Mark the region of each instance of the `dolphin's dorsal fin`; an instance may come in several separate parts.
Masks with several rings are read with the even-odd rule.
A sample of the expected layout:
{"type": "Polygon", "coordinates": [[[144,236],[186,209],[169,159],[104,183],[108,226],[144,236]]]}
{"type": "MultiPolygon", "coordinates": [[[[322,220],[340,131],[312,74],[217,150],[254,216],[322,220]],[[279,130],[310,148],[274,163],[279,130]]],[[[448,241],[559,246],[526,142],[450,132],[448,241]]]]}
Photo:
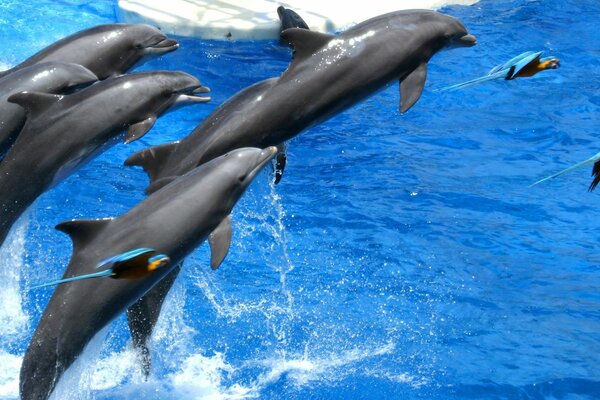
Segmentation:
{"type": "Polygon", "coordinates": [[[400,112],[403,113],[407,111],[417,102],[420,97],[426,80],[427,72],[427,62],[423,62],[403,79],[400,82],[400,112]]]}
{"type": "Polygon", "coordinates": [[[128,144],[140,138],[146,134],[153,126],[157,119],[157,117],[153,115],[146,119],[137,123],[131,124],[129,127],[128,132],[125,139],[125,144],[128,144]]]}
{"type": "Polygon", "coordinates": [[[231,217],[228,214],[221,222],[212,232],[209,236],[209,241],[211,252],[211,266],[213,270],[216,270],[220,265],[226,256],[230,246],[232,235],[231,217]]]}
{"type": "MultiPolygon", "coordinates": [[[[162,169],[165,162],[178,146],[179,142],[174,142],[151,147],[138,152],[129,157],[125,162],[125,166],[141,166],[149,176],[150,180],[150,186],[153,186],[159,173],[162,169]]],[[[146,190],[148,191],[150,187],[146,190]]]]}
{"type": "Polygon", "coordinates": [[[283,31],[280,36],[282,42],[287,43],[294,49],[294,60],[300,60],[308,57],[315,53],[336,36],[307,30],[300,28],[290,28],[283,31]]]}
{"type": "Polygon", "coordinates": [[[54,104],[62,99],[65,95],[59,95],[37,92],[33,92],[23,91],[25,92],[15,93],[6,100],[11,103],[17,104],[23,107],[28,115],[39,114],[54,104]]]}
{"type": "Polygon", "coordinates": [[[105,219],[97,219],[75,220],[66,221],[56,225],[55,229],[63,232],[69,235],[73,242],[73,253],[79,248],[83,247],[93,240],[101,230],[113,220],[112,218],[107,218],[105,219]]]}

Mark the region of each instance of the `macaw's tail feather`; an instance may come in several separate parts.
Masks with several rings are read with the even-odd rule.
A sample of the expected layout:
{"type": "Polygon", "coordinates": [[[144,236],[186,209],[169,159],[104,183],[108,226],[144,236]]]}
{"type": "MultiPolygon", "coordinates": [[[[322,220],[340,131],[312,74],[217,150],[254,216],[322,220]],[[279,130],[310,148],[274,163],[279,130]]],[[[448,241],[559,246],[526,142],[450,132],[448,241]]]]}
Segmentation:
{"type": "Polygon", "coordinates": [[[44,287],[56,285],[68,282],[78,281],[79,280],[95,278],[102,277],[109,277],[114,273],[110,269],[94,273],[78,276],[68,278],[52,281],[47,283],[34,286],[29,289],[30,290],[36,289],[44,287]]]}
{"type": "Polygon", "coordinates": [[[582,167],[591,163],[595,163],[592,174],[595,178],[589,188],[589,191],[592,191],[597,185],[600,181],[600,166],[598,162],[600,159],[600,153],[597,153],[596,155],[572,166],[535,182],[529,187],[532,187],[541,183],[549,180],[582,167]]]}
{"type": "Polygon", "coordinates": [[[457,84],[449,86],[439,89],[439,91],[452,91],[457,90],[484,82],[491,80],[505,78],[507,71],[503,70],[498,72],[471,80],[457,84]]]}

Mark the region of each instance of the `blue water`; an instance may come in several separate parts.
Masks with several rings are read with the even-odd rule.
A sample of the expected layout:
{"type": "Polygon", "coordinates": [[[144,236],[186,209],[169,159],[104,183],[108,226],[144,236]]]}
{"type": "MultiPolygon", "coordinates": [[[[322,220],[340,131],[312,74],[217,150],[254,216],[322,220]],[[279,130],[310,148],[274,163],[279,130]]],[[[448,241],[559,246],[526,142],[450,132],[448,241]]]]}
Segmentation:
{"type": "MultiPolygon", "coordinates": [[[[533,188],[527,186],[542,177],[599,152],[600,111],[600,3],[596,0],[485,0],[471,7],[447,7],[443,11],[459,18],[479,40],[478,46],[439,53],[429,62],[428,81],[421,100],[405,115],[399,115],[397,83],[329,121],[301,134],[289,145],[289,162],[282,183],[273,188],[268,171],[259,176],[234,211],[234,241],[226,261],[217,272],[210,271],[206,244],[190,257],[167,302],[152,341],[155,369],[149,382],[143,382],[135,363],[123,317],[105,330],[59,384],[54,399],[243,399],[600,399],[600,277],[594,202],[600,192],[588,193],[589,168],[533,188]],[[526,50],[542,50],[561,59],[561,68],[529,79],[493,82],[456,92],[434,92],[438,88],[470,79],[526,50]]],[[[61,276],[72,248],[67,237],[52,228],[64,219],[118,216],[142,200],[147,179],[142,170],[122,167],[122,162],[137,149],[183,137],[225,99],[254,82],[280,74],[288,65],[289,53],[272,42],[203,41],[181,38],[182,48],[139,69],[178,69],[194,74],[212,89],[212,102],[182,109],[161,118],[149,135],[130,145],[117,145],[44,196],[18,225],[1,252],[4,264],[0,280],[0,399],[16,399],[20,360],[52,290],[23,294],[22,287],[61,276]]],[[[116,21],[112,1],[36,1],[0,0],[0,63],[9,67],[61,37],[92,25],[116,21]]]]}

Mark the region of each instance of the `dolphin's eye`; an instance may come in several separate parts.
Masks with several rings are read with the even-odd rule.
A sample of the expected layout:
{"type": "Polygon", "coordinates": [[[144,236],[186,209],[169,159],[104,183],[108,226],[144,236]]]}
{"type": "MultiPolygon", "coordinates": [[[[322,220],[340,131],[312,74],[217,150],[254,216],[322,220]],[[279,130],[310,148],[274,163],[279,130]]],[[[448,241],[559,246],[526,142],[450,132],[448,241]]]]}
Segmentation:
{"type": "Polygon", "coordinates": [[[134,48],[138,49],[142,49],[145,47],[140,43],[138,43],[134,45],[134,48]]]}
{"type": "Polygon", "coordinates": [[[239,182],[244,182],[246,179],[247,175],[243,175],[238,178],[239,182]]]}

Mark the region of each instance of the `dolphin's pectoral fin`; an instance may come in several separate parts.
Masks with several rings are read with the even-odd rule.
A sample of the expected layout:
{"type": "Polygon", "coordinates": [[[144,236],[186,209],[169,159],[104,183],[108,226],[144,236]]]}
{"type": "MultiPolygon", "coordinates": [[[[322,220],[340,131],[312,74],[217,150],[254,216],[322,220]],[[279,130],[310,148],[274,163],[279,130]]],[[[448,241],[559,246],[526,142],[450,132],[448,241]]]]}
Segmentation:
{"type": "Polygon", "coordinates": [[[427,66],[426,62],[423,62],[400,82],[400,112],[403,113],[407,111],[417,102],[421,95],[427,76],[427,66]]]}
{"type": "Polygon", "coordinates": [[[284,144],[281,144],[277,147],[279,151],[277,155],[274,168],[275,178],[274,183],[277,184],[281,181],[285,167],[287,162],[286,147],[288,147],[284,144]]]}
{"type": "Polygon", "coordinates": [[[301,60],[309,57],[328,43],[332,39],[336,37],[333,35],[316,32],[300,28],[290,28],[281,32],[280,39],[282,43],[286,43],[293,48],[294,52],[293,60],[301,60]]]}
{"type": "Polygon", "coordinates": [[[112,221],[112,218],[105,219],[72,220],[63,222],[55,226],[54,228],[69,235],[73,242],[73,254],[80,248],[84,246],[88,243],[106,226],[112,221]]]}
{"type": "Polygon", "coordinates": [[[138,351],[138,355],[144,376],[148,377],[151,370],[151,358],[147,343],[160,314],[161,307],[170,289],[178,275],[182,264],[180,263],[159,282],[134,304],[127,309],[127,317],[134,348],[138,351]]]}
{"type": "Polygon", "coordinates": [[[8,97],[7,101],[11,103],[17,104],[24,108],[28,116],[42,112],[63,98],[63,95],[59,95],[37,92],[31,92],[23,91],[25,92],[16,93],[8,97]]]}
{"type": "Polygon", "coordinates": [[[146,134],[153,126],[156,121],[157,117],[156,116],[152,116],[142,121],[129,126],[128,132],[125,139],[125,144],[128,144],[140,138],[146,134]]]}
{"type": "Polygon", "coordinates": [[[229,215],[223,219],[217,227],[209,236],[209,241],[211,252],[211,266],[213,270],[216,270],[220,265],[226,256],[230,247],[232,235],[231,216],[229,215]]]}
{"type": "Polygon", "coordinates": [[[125,166],[141,166],[148,173],[151,185],[154,182],[165,162],[178,146],[179,142],[168,143],[147,148],[135,153],[125,161],[125,166]]]}

